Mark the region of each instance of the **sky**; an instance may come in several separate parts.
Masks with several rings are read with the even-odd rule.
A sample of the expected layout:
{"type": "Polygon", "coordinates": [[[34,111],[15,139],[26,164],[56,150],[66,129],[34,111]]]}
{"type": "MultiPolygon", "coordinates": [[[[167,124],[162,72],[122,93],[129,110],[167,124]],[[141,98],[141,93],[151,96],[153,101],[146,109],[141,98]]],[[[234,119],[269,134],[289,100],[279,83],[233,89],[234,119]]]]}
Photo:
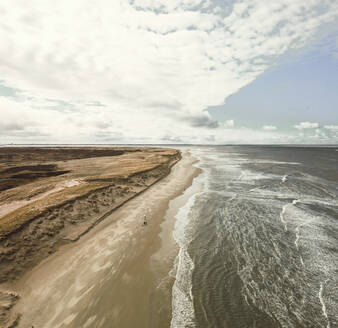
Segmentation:
{"type": "Polygon", "coordinates": [[[0,3],[0,144],[15,143],[94,143],[105,144],[128,143],[259,144],[338,144],[338,0],[241,0],[231,1],[209,0],[75,0],[31,0],[29,7],[25,0],[13,0],[0,3]]]}

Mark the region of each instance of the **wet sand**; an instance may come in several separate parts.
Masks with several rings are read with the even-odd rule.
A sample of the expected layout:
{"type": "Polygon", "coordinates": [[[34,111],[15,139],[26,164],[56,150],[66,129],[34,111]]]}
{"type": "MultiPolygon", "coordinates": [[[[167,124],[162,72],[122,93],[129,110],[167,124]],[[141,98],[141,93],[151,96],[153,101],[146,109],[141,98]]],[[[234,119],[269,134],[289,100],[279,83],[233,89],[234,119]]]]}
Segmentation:
{"type": "Polygon", "coordinates": [[[191,165],[196,160],[185,152],[181,161],[176,164],[169,175],[115,211],[98,225],[76,242],[61,247],[59,251],[41,263],[10,288],[22,296],[14,308],[15,312],[23,314],[18,327],[46,327],[169,327],[171,312],[171,289],[175,273],[171,272],[177,252],[177,247],[172,237],[175,218],[178,208],[184,204],[193,190],[184,191],[191,185],[193,179],[200,171],[191,165]],[[147,216],[148,226],[143,226],[143,215],[147,216]]]}

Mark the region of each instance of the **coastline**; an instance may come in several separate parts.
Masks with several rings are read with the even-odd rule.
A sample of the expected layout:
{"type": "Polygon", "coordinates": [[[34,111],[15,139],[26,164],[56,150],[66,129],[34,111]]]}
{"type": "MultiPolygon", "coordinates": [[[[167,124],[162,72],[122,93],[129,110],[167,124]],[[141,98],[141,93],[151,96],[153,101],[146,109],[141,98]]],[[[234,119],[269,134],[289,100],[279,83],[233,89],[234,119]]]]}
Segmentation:
{"type": "Polygon", "coordinates": [[[12,286],[8,286],[22,297],[12,310],[22,314],[18,327],[34,326],[34,328],[43,327],[89,327],[95,324],[99,327],[111,327],[112,322],[118,323],[118,327],[129,327],[137,325],[139,327],[166,327],[170,326],[171,306],[171,287],[174,279],[169,274],[177,254],[178,248],[173,239],[172,235],[178,203],[174,204],[176,199],[191,185],[194,178],[201,172],[192,166],[195,161],[185,150],[182,159],[171,168],[171,173],[146,190],[106,216],[104,220],[94,227],[79,239],[70,244],[61,246],[58,252],[52,255],[31,270],[12,286]],[[145,213],[149,224],[144,228],[142,221],[145,213]],[[157,307],[161,300],[161,308],[157,307]],[[165,246],[166,252],[161,252],[165,246]]]}

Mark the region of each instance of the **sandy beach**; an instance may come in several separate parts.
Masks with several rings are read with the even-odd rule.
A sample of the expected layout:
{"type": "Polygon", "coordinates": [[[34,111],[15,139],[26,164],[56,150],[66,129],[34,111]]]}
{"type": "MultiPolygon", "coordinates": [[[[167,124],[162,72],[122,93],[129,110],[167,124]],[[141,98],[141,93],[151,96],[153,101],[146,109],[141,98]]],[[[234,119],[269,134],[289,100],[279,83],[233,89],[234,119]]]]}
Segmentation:
{"type": "Polygon", "coordinates": [[[11,312],[19,315],[18,327],[134,327],[169,327],[171,318],[171,289],[174,279],[174,261],[177,254],[177,246],[172,236],[176,213],[194,191],[188,188],[199,170],[191,166],[195,160],[185,151],[181,160],[172,167],[170,174],[108,215],[105,219],[76,241],[60,247],[58,251],[27,272],[21,279],[12,283],[7,283],[6,287],[21,297],[11,312]],[[147,225],[142,224],[146,215],[147,225]]]}

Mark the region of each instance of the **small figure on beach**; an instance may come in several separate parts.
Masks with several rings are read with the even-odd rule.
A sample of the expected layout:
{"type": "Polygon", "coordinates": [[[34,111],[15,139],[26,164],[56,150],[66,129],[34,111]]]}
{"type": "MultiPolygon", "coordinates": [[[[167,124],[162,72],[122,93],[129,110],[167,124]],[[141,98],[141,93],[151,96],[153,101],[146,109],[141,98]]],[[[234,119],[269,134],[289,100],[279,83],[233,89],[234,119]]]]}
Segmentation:
{"type": "Polygon", "coordinates": [[[144,216],[143,225],[146,226],[147,224],[147,218],[145,214],[144,216]]]}

